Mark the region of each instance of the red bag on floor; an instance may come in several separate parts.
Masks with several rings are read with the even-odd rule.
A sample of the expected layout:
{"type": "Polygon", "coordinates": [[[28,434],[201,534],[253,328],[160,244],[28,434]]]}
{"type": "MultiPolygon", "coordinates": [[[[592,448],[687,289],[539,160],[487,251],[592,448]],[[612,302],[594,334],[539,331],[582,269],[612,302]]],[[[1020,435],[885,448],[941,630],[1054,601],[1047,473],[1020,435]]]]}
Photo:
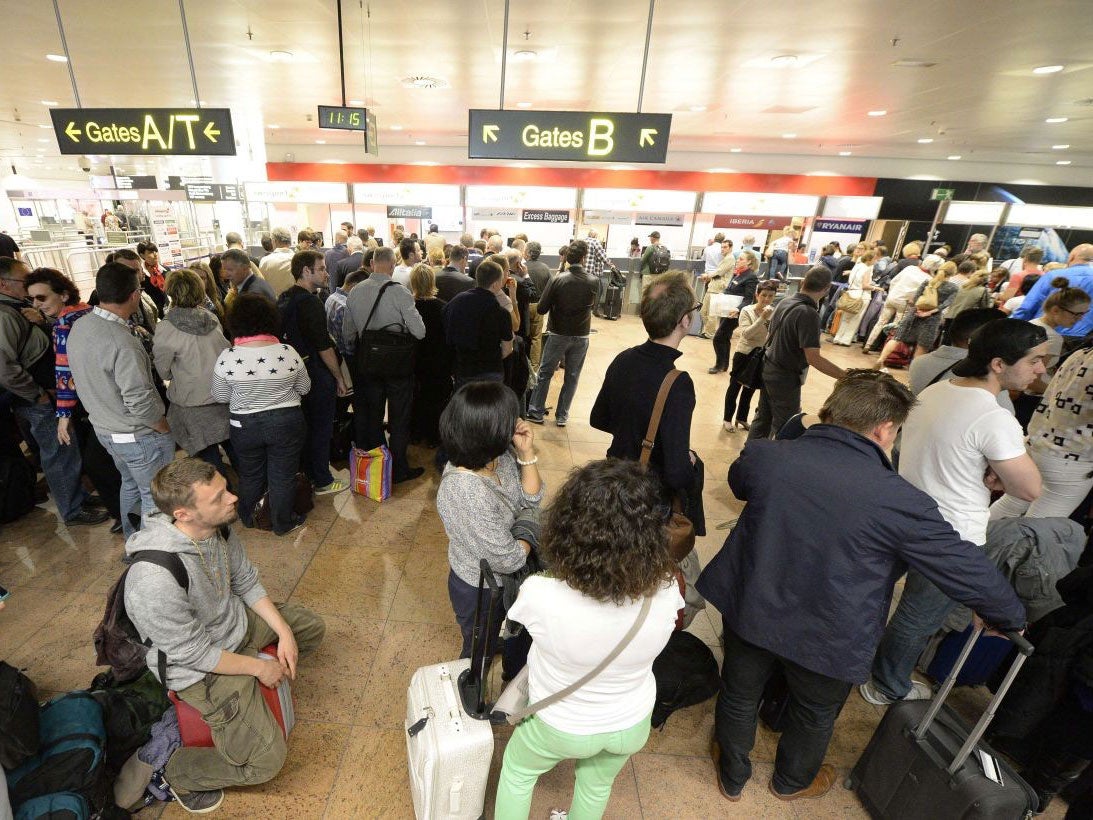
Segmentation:
{"type": "MultiPolygon", "coordinates": [[[[210,728],[196,708],[179,698],[175,692],[168,690],[168,697],[175,706],[183,747],[214,747],[210,728]]],[[[289,680],[286,676],[274,689],[259,683],[259,688],[266,703],[287,739],[294,725],[294,709],[289,680]]],[[[271,644],[258,653],[258,658],[277,660],[277,644],[271,644]]]]}
{"type": "Polygon", "coordinates": [[[902,342],[897,342],[895,349],[884,360],[883,365],[890,368],[904,369],[908,367],[912,360],[914,353],[914,348],[909,344],[902,342]]]}

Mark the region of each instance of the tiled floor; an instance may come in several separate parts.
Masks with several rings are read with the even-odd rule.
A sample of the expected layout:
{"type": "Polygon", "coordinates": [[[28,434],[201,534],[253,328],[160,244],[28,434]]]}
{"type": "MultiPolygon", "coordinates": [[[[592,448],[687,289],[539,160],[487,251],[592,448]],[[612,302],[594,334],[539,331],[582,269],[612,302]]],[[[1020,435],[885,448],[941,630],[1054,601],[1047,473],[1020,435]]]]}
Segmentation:
{"type": "MultiPolygon", "coordinates": [[[[243,539],[272,597],[308,605],[325,616],[329,631],[321,652],[304,662],[294,689],[300,723],[292,735],[288,760],[279,777],[264,786],[230,791],[218,816],[248,818],[401,818],[414,816],[407,780],[403,723],[407,682],[414,668],[456,657],[460,639],[446,594],[446,538],[434,505],[437,477],[431,468],[424,479],[397,488],[394,498],[380,505],[346,493],[320,499],[305,528],[290,540],[248,531],[243,539]]],[[[46,695],[88,685],[95,672],[91,633],[102,613],[105,593],[119,572],[122,541],[105,527],[66,530],[47,507],[0,531],[0,582],[12,591],[7,610],[0,615],[0,657],[27,669],[46,695]]],[[[782,805],[767,793],[777,738],[761,728],[754,751],[755,775],[740,803],[728,804],[717,792],[707,751],[713,723],[712,701],[675,714],[623,770],[615,785],[607,816],[618,818],[699,818],[719,816],[750,818],[849,818],[866,816],[853,794],[837,786],[824,800],[782,805]]],[[[709,535],[698,540],[703,563],[717,551],[740,508],[723,479],[744,438],[721,430],[722,397],[728,376],[706,374],[713,358],[710,342],[690,336],[678,365],[692,374],[699,397],[692,428],[692,445],[708,466],[705,499],[709,535]]],[[[597,321],[568,428],[536,427],[542,472],[550,490],[558,487],[570,468],[603,455],[609,438],[588,426],[588,414],[606,368],[616,351],[645,340],[639,319],[628,316],[617,322],[597,321]]],[[[845,771],[856,760],[882,713],[853,693],[839,720],[827,759],[845,771]]],[[[552,807],[566,807],[572,783],[571,764],[541,778],[531,816],[546,817],[552,807]]],[[[717,613],[708,609],[690,628],[721,656],[717,613]]],[[[804,408],[817,410],[833,382],[814,372],[805,387],[804,408]]],[[[855,350],[824,345],[826,353],[845,366],[867,366],[872,362],[855,350]]],[[[509,732],[499,728],[490,787],[492,793],[509,732]]],[[[977,708],[983,697],[972,691],[959,697],[968,708],[977,708]]],[[[428,464],[429,452],[413,452],[416,463],[428,464]]],[[[175,805],[164,816],[184,816],[175,805]]],[[[1048,816],[1062,817],[1057,805],[1048,816]]]]}

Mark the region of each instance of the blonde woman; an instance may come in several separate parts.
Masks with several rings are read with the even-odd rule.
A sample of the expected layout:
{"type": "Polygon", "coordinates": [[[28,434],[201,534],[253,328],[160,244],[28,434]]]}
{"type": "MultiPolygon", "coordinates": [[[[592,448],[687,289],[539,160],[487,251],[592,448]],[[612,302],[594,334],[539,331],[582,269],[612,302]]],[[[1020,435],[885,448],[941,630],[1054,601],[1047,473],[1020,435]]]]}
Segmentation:
{"type": "Polygon", "coordinates": [[[224,316],[224,307],[216,281],[216,278],[210,266],[206,262],[198,261],[191,264],[190,268],[202,281],[205,291],[206,297],[202,306],[215,314],[223,326],[224,316]]]}
{"type": "Polygon", "coordinates": [[[842,346],[851,346],[853,342],[874,289],[872,282],[873,263],[876,257],[875,251],[870,250],[863,253],[850,272],[845,293],[852,299],[860,300],[861,306],[857,312],[851,313],[843,312],[838,331],[833,340],[834,344],[842,346]]]}
{"type": "Polygon", "coordinates": [[[442,318],[445,302],[438,297],[434,270],[427,264],[419,263],[410,271],[410,288],[415,300],[415,306],[425,325],[425,336],[417,342],[415,365],[414,394],[410,427],[411,441],[420,442],[432,448],[439,445],[439,419],[451,396],[454,353],[447,343],[442,318]]]}
{"type": "Polygon", "coordinates": [[[949,306],[959,289],[948,280],[957,272],[955,266],[943,265],[941,258],[935,255],[931,255],[922,261],[920,267],[927,272],[933,271],[932,278],[920,286],[908,301],[909,306],[895,334],[883,347],[877,366],[883,366],[883,362],[895,349],[897,341],[915,346],[915,355],[924,355],[932,350],[937,339],[943,311],[949,306]]]}

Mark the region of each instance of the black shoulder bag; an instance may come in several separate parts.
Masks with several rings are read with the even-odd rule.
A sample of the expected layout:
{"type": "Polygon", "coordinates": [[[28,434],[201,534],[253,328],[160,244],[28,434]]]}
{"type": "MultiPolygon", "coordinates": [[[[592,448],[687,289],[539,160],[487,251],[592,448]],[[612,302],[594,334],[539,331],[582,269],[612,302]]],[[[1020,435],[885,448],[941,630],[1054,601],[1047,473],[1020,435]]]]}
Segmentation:
{"type": "Polygon", "coordinates": [[[401,324],[390,324],[376,330],[367,329],[386,289],[399,284],[392,281],[384,284],[380,289],[363,329],[359,332],[354,358],[356,372],[363,378],[398,378],[411,376],[414,371],[416,340],[401,324]]]}

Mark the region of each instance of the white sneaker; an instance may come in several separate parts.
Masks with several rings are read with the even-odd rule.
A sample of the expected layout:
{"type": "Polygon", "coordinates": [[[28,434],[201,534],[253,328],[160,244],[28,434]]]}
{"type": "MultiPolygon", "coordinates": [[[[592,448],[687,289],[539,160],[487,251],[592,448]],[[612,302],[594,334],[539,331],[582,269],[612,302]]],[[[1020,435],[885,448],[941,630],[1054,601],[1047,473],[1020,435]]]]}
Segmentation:
{"type": "Polygon", "coordinates": [[[556,809],[552,809],[549,816],[549,820],[568,820],[568,815],[567,810],[556,809]]]}
{"type": "MultiPolygon", "coordinates": [[[[863,699],[874,705],[890,705],[896,701],[880,692],[875,686],[872,679],[859,686],[859,691],[863,699]]],[[[929,685],[918,681],[912,681],[911,688],[907,695],[900,699],[905,701],[930,700],[933,696],[933,691],[929,685]]]]}

